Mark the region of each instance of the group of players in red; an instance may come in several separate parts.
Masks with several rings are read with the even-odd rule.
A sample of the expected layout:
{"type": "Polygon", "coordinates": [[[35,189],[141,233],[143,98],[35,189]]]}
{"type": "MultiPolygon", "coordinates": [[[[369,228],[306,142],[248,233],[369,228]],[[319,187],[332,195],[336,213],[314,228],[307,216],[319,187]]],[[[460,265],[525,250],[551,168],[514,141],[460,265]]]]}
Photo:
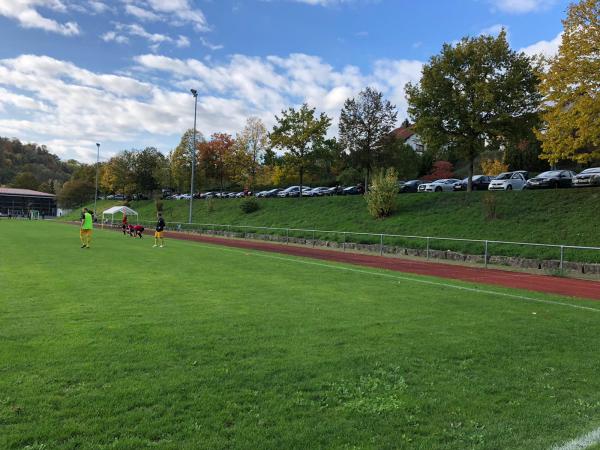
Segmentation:
{"type": "MultiPolygon", "coordinates": [[[[123,235],[128,235],[134,238],[138,237],[142,240],[145,228],[141,224],[133,225],[128,223],[127,217],[124,213],[122,221],[122,227],[123,235]]],[[[153,247],[157,247],[164,248],[164,230],[166,226],[166,223],[162,217],[162,215],[160,212],[157,214],[158,218],[156,226],[156,230],[154,234],[154,243],[153,247]]]]}
{"type": "Polygon", "coordinates": [[[127,215],[123,215],[122,223],[122,227],[123,235],[128,235],[134,238],[139,237],[141,240],[143,237],[143,233],[145,229],[142,225],[133,225],[128,223],[127,215]]]}

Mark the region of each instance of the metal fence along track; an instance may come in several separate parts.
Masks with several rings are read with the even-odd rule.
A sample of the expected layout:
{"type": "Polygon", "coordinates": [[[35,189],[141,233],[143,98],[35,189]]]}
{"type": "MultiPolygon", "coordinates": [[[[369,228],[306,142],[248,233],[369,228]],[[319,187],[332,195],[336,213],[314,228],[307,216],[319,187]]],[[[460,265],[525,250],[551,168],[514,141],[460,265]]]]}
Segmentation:
{"type": "MultiPolygon", "coordinates": [[[[440,250],[439,245],[435,246],[432,244],[444,242],[468,244],[476,244],[481,250],[486,268],[492,254],[490,246],[523,247],[531,249],[550,249],[556,251],[556,259],[559,263],[559,269],[563,270],[565,262],[572,259],[566,259],[565,251],[584,251],[590,253],[592,262],[600,262],[600,247],[592,246],[580,246],[561,244],[548,244],[495,240],[472,239],[428,236],[359,232],[282,227],[274,227],[243,225],[173,222],[167,222],[168,229],[174,231],[191,231],[201,233],[208,231],[213,233],[220,232],[239,232],[251,230],[261,231],[284,238],[287,244],[293,238],[299,238],[311,241],[313,246],[324,236],[331,236],[332,240],[342,245],[342,249],[346,251],[346,246],[350,244],[358,244],[356,237],[369,238],[368,244],[377,245],[380,255],[384,255],[386,244],[391,244],[389,240],[400,239],[410,241],[416,244],[409,248],[425,250],[425,254],[428,259],[432,251],[440,250]]],[[[149,228],[153,226],[155,222],[140,221],[141,224],[149,228]]],[[[509,256],[523,256],[512,252],[509,256]]]]}

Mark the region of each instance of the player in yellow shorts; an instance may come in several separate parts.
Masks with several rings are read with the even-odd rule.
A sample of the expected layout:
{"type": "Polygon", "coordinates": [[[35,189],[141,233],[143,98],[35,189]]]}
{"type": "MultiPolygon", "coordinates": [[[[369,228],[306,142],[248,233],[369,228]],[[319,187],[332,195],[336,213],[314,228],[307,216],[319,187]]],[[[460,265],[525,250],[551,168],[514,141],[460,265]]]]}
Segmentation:
{"type": "Polygon", "coordinates": [[[155,238],[155,242],[153,246],[153,247],[157,247],[160,242],[160,248],[164,247],[164,240],[163,235],[166,224],[163,218],[161,213],[158,213],[158,220],[156,226],[154,238],[155,238]]]}
{"type": "Polygon", "coordinates": [[[93,220],[92,215],[87,208],[84,208],[82,217],[81,222],[80,235],[80,239],[82,244],[81,248],[90,248],[90,244],[92,235],[93,225],[93,220]]]}

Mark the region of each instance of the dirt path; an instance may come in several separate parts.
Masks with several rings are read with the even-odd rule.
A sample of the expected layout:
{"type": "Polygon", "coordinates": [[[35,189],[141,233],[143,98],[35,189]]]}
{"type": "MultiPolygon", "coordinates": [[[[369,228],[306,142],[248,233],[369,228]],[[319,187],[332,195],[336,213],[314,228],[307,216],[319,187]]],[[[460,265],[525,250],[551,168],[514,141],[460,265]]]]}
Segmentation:
{"type": "Polygon", "coordinates": [[[166,232],[165,237],[173,239],[195,241],[245,249],[257,250],[338,262],[402,272],[464,281],[540,292],[587,299],[600,300],[600,282],[587,280],[573,279],[506,271],[495,269],[489,269],[469,267],[433,262],[418,261],[320,249],[314,248],[265,242],[204,236],[195,234],[175,232],[166,232]]]}

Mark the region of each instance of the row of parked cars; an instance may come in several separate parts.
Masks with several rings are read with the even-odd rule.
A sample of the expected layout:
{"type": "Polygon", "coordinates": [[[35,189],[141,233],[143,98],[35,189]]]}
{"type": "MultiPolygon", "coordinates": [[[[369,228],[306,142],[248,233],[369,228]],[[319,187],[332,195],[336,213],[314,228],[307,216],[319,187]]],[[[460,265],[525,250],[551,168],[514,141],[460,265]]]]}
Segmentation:
{"type": "MultiPolygon", "coordinates": [[[[356,186],[351,186],[343,187],[339,186],[333,187],[317,187],[313,188],[309,187],[302,187],[302,197],[315,197],[339,195],[359,195],[364,193],[364,189],[361,184],[356,186]]],[[[254,195],[259,198],[270,198],[277,197],[281,198],[290,197],[300,197],[300,186],[292,186],[285,189],[272,189],[258,192],[254,195]]]]}
{"type": "MultiPolygon", "coordinates": [[[[568,170],[553,170],[544,172],[534,177],[530,178],[527,171],[518,171],[506,172],[494,177],[483,175],[477,175],[472,178],[472,190],[503,190],[507,191],[514,190],[552,188],[560,188],[600,186],[600,167],[587,169],[578,174],[568,170]]],[[[399,193],[467,191],[468,178],[462,179],[449,178],[428,182],[420,180],[412,180],[400,182],[399,187],[399,193]]],[[[228,192],[212,191],[194,194],[194,199],[227,198],[242,198],[248,196],[253,196],[259,198],[273,198],[300,197],[300,186],[291,186],[287,188],[275,188],[254,193],[249,191],[237,192],[228,192]]],[[[302,186],[302,197],[315,197],[339,195],[360,195],[364,193],[364,187],[360,184],[355,186],[317,187],[302,186]]],[[[191,194],[184,194],[166,195],[165,199],[176,200],[190,200],[191,194]]]]}
{"type": "MultiPolygon", "coordinates": [[[[285,189],[277,188],[261,191],[254,193],[250,191],[234,192],[230,192],[212,191],[194,194],[194,199],[229,198],[241,198],[249,196],[253,196],[259,198],[271,198],[300,197],[300,186],[291,186],[285,189]]],[[[343,187],[339,186],[333,187],[312,187],[302,186],[302,197],[316,197],[338,195],[359,195],[364,193],[364,188],[360,185],[343,187]]],[[[189,200],[191,196],[188,192],[187,194],[177,194],[165,196],[166,200],[189,200]]]]}
{"type": "MultiPolygon", "coordinates": [[[[553,170],[544,172],[534,177],[530,178],[527,171],[519,171],[505,172],[493,177],[482,175],[475,175],[472,180],[472,190],[505,191],[531,189],[547,189],[600,186],[600,167],[586,169],[578,174],[568,170],[553,170]]],[[[401,183],[400,193],[421,192],[442,192],[467,191],[468,178],[460,179],[449,178],[437,180],[432,182],[424,182],[420,180],[412,180],[401,183]]]]}

